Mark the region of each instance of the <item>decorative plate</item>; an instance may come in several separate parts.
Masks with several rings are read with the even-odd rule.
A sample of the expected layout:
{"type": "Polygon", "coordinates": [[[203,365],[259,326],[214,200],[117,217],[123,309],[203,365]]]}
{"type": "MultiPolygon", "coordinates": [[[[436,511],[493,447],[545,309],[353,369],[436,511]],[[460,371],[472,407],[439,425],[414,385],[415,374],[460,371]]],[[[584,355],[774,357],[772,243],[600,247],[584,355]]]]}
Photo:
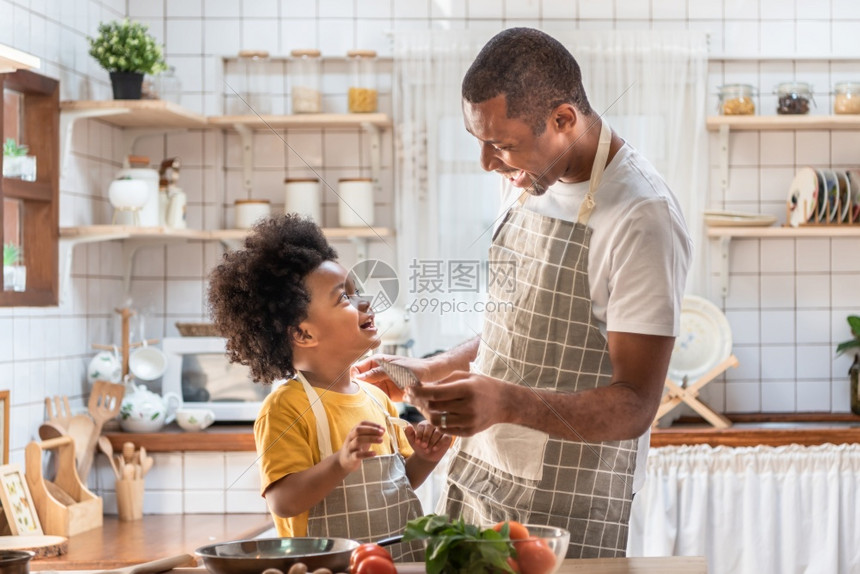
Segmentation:
{"type": "Polygon", "coordinates": [[[788,205],[790,213],[788,222],[793,228],[814,219],[818,207],[817,203],[819,186],[816,171],[811,168],[801,168],[797,172],[789,188],[788,205]]]}
{"type": "Polygon", "coordinates": [[[851,188],[848,179],[846,170],[835,171],[839,185],[839,204],[840,211],[838,215],[837,221],[844,222],[848,222],[851,206],[851,188]]]}
{"type": "Polygon", "coordinates": [[[685,375],[691,383],[697,379],[731,355],[732,347],[732,335],[729,323],[722,311],[711,302],[701,297],[688,295],[684,297],[682,304],[679,335],[676,339],[668,370],[668,377],[677,383],[681,383],[685,375]]]}
{"type": "Polygon", "coordinates": [[[704,220],[706,224],[713,227],[726,226],[768,226],[772,225],[777,221],[777,217],[771,215],[765,214],[726,211],[706,210],[704,213],[704,220]]]}

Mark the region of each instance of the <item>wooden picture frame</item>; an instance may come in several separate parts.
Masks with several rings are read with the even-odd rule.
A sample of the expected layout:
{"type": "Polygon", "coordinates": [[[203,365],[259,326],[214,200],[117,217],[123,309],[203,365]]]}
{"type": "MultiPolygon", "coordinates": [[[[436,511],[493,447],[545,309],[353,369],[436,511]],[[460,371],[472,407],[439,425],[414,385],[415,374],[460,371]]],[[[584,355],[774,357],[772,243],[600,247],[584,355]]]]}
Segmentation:
{"type": "Polygon", "coordinates": [[[36,509],[34,504],[23,472],[19,464],[8,464],[0,467],[0,500],[12,535],[42,535],[43,533],[36,509]]]}
{"type": "Polygon", "coordinates": [[[10,409],[10,390],[2,390],[0,393],[0,457],[2,457],[0,464],[5,465],[9,463],[10,409]]]}

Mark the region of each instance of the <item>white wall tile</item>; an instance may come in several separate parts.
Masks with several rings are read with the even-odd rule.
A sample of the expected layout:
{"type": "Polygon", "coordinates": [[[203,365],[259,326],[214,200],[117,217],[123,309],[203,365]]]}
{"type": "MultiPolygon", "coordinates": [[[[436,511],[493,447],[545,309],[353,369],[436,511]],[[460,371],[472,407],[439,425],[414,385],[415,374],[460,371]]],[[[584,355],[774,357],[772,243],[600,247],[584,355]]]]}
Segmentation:
{"type": "Polygon", "coordinates": [[[744,344],[756,344],[760,343],[759,311],[737,310],[727,310],[725,314],[730,323],[733,336],[733,342],[735,345],[744,344]]]}
{"type": "Polygon", "coordinates": [[[579,10],[578,17],[583,20],[600,20],[611,19],[614,17],[613,8],[613,3],[599,0],[579,0],[579,10]]]}
{"type": "Polygon", "coordinates": [[[832,15],[834,20],[840,20],[851,19],[855,20],[860,19],[860,5],[850,0],[833,0],[832,9],[832,15]]]}
{"type": "Polygon", "coordinates": [[[816,167],[828,165],[830,161],[830,134],[827,132],[813,131],[798,131],[795,138],[796,144],[796,157],[795,162],[800,166],[811,166],[816,167]]]}
{"type": "Polygon", "coordinates": [[[808,20],[819,19],[829,19],[831,16],[831,0],[796,0],[796,15],[798,19],[804,19],[808,20]]]}
{"type": "Polygon", "coordinates": [[[225,494],[225,511],[228,513],[266,513],[269,511],[266,501],[261,495],[258,490],[248,490],[228,489],[225,494]]]}
{"type": "MultiPolygon", "coordinates": [[[[616,19],[627,20],[648,20],[651,16],[651,12],[649,3],[636,0],[615,0],[615,13],[616,19]]],[[[670,5],[666,9],[670,11],[674,10],[675,16],[667,17],[679,19],[684,17],[686,8],[683,1],[679,0],[666,3],[670,5]]]]}
{"type": "Polygon", "coordinates": [[[185,490],[223,490],[227,486],[225,478],[225,453],[195,452],[185,452],[184,457],[184,466],[183,475],[185,490]]]}
{"type": "Polygon", "coordinates": [[[761,404],[760,384],[748,382],[727,382],[725,386],[726,388],[726,412],[731,413],[756,412],[760,410],[761,404]]]}
{"type": "Polygon", "coordinates": [[[829,22],[816,20],[799,20],[796,22],[797,30],[797,53],[807,56],[816,56],[829,55],[831,52],[831,43],[829,40],[831,31],[829,22]]]}
{"type": "Polygon", "coordinates": [[[830,370],[833,360],[833,349],[828,345],[805,345],[797,347],[796,361],[797,379],[825,379],[830,377],[830,370]]]}
{"type": "Polygon", "coordinates": [[[760,314],[761,328],[761,342],[764,344],[794,344],[795,319],[793,310],[767,309],[763,309],[760,314]]]}
{"type": "Polygon", "coordinates": [[[761,384],[762,406],[762,412],[790,412],[795,410],[795,386],[793,382],[785,381],[777,382],[764,382],[761,384]]]}
{"type": "Polygon", "coordinates": [[[774,346],[762,345],[761,352],[761,378],[763,381],[768,380],[787,380],[794,379],[796,375],[795,362],[795,350],[793,346],[774,346]]]}
{"type": "Polygon", "coordinates": [[[856,308],[858,300],[858,293],[860,293],[860,274],[845,274],[837,277],[832,281],[831,290],[831,302],[834,307],[849,307],[853,306],[856,308]]]}
{"type": "Polygon", "coordinates": [[[184,513],[191,514],[199,514],[222,513],[226,511],[225,498],[225,494],[223,490],[201,490],[197,491],[183,491],[183,507],[184,513]]]}
{"type": "Polygon", "coordinates": [[[240,21],[223,19],[211,20],[208,19],[204,21],[203,29],[204,53],[210,55],[231,56],[235,57],[241,49],[246,47],[242,45],[241,28],[240,21]]]}
{"type": "Polygon", "coordinates": [[[830,387],[826,382],[820,381],[797,381],[796,388],[797,408],[798,412],[826,412],[830,411],[830,387]]]}
{"type": "Polygon", "coordinates": [[[199,280],[173,280],[165,282],[167,291],[166,304],[166,312],[169,314],[198,314],[202,312],[203,306],[203,290],[199,280]]]}
{"type": "Polygon", "coordinates": [[[735,239],[731,244],[730,248],[731,272],[745,273],[747,272],[751,273],[759,271],[759,241],[755,240],[739,240],[735,239]]]}
{"type": "MultiPolygon", "coordinates": [[[[756,54],[760,53],[760,26],[757,21],[743,20],[726,20],[724,26],[724,41],[726,48],[734,54],[756,54]]],[[[750,3],[743,0],[736,0],[741,2],[749,9],[750,3]]]]}
{"type": "Polygon", "coordinates": [[[279,13],[279,9],[278,0],[242,0],[242,18],[264,18],[268,19],[277,18],[279,13]]]}
{"type": "Polygon", "coordinates": [[[318,4],[317,0],[281,0],[280,5],[280,14],[282,19],[295,18],[316,18],[318,11],[318,4]]]}
{"type": "MultiPolygon", "coordinates": [[[[798,344],[813,343],[829,343],[831,328],[829,315],[818,310],[814,310],[798,309],[796,315],[796,333],[795,338],[798,344]]],[[[823,372],[819,375],[823,376],[823,372]]]]}

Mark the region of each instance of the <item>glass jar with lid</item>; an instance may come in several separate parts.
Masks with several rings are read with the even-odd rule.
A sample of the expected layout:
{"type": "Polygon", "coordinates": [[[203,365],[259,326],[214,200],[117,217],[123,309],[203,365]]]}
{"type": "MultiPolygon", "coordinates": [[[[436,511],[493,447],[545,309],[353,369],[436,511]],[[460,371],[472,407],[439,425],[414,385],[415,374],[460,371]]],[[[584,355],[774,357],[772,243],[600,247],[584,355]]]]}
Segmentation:
{"type": "Polygon", "coordinates": [[[753,99],[754,89],[752,85],[746,84],[729,84],[719,87],[719,110],[722,115],[755,115],[755,104],[753,99]]]}
{"type": "Polygon", "coordinates": [[[160,73],[155,79],[156,90],[159,98],[163,100],[179,104],[181,95],[181,81],[175,74],[175,66],[168,66],[166,70],[160,73]]]}
{"type": "Polygon", "coordinates": [[[810,84],[805,82],[784,82],[779,84],[776,91],[778,98],[777,109],[777,113],[781,115],[793,115],[808,114],[810,107],[810,100],[814,101],[812,97],[812,88],[810,84]]]}
{"type": "Polygon", "coordinates": [[[347,53],[349,63],[350,81],[348,95],[348,110],[352,113],[365,113],[376,112],[378,108],[378,93],[376,87],[376,52],[372,50],[352,50],[347,53]]]}
{"type": "Polygon", "coordinates": [[[250,115],[258,114],[263,115],[271,113],[271,91],[269,87],[269,53],[264,50],[244,50],[239,52],[239,73],[244,82],[244,89],[239,92],[246,105],[243,114],[250,115]]]}
{"type": "Polygon", "coordinates": [[[835,84],[834,109],[834,114],[860,114],[860,82],[842,82],[835,84]]]}
{"type": "Polygon", "coordinates": [[[321,51],[313,49],[297,49],[291,51],[290,69],[292,113],[320,113],[322,109],[321,74],[321,51]]]}

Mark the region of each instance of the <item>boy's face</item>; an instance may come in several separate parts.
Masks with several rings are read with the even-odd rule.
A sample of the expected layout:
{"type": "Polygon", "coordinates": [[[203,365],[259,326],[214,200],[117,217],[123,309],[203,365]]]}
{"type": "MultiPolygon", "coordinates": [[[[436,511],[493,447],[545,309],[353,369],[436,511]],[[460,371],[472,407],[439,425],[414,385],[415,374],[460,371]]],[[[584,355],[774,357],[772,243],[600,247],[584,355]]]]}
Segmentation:
{"type": "Polygon", "coordinates": [[[315,343],[316,352],[324,357],[350,364],[363,356],[366,352],[379,346],[381,340],[374,322],[374,314],[368,302],[357,297],[355,287],[345,268],[333,261],[325,261],[316,269],[305,277],[304,282],[311,298],[308,310],[308,317],[301,325],[302,330],[308,332],[315,343]]]}

